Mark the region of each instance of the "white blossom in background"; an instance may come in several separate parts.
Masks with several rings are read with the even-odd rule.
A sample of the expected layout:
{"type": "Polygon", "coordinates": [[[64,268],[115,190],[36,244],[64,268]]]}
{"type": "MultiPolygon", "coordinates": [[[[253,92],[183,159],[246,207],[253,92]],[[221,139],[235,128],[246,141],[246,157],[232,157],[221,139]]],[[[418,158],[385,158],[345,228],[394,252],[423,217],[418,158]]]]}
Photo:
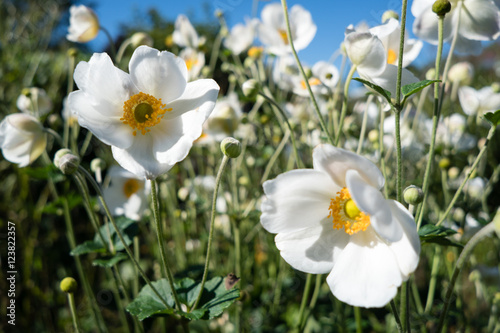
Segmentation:
{"type": "Polygon", "coordinates": [[[52,110],[53,105],[51,100],[44,89],[39,88],[35,87],[25,88],[19,96],[16,103],[17,107],[21,112],[25,113],[39,117],[44,115],[48,113],[52,110]]]}
{"type": "Polygon", "coordinates": [[[186,48],[180,51],[179,56],[181,58],[185,61],[188,72],[188,81],[192,81],[198,79],[201,71],[205,63],[205,57],[204,53],[195,49],[191,48],[186,48]]]}
{"type": "Polygon", "coordinates": [[[500,93],[496,91],[490,86],[482,88],[478,90],[468,86],[463,86],[458,89],[458,95],[461,106],[465,114],[469,116],[476,115],[481,116],[487,112],[492,112],[500,109],[500,93]]]}
{"type": "Polygon", "coordinates": [[[66,37],[69,41],[83,43],[85,43],[95,39],[100,29],[98,17],[92,9],[83,5],[76,6],[75,4],[70,7],[70,15],[68,33],[66,37]]]}
{"type": "Polygon", "coordinates": [[[231,50],[233,54],[238,55],[251,47],[254,41],[256,33],[256,28],[259,22],[258,19],[246,19],[244,24],[239,23],[232,27],[230,31],[228,36],[224,39],[224,46],[230,50],[231,50]]]}
{"type": "Polygon", "coordinates": [[[205,37],[198,35],[195,29],[188,18],[185,15],[181,14],[177,18],[175,24],[175,29],[172,36],[174,43],[182,47],[186,47],[190,48],[197,49],[205,43],[205,37]]]}
{"type": "MultiPolygon", "coordinates": [[[[443,37],[445,42],[451,42],[454,33],[458,30],[456,50],[461,53],[470,53],[477,54],[481,52],[481,41],[489,41],[496,40],[500,33],[500,11],[497,3],[490,0],[451,0],[451,11],[445,15],[443,37]]],[[[414,0],[411,7],[411,11],[415,18],[413,26],[413,31],[416,36],[432,44],[437,45],[438,41],[438,17],[432,10],[433,0],[414,0]]]]}
{"type": "MultiPolygon", "coordinates": [[[[282,5],[279,3],[273,3],[265,6],[261,13],[261,22],[258,26],[258,38],[266,48],[267,52],[279,56],[283,56],[291,53],[291,48],[288,41],[286,24],[282,5]]],[[[306,48],[315,36],[317,28],[312,19],[311,13],[299,5],[294,5],[289,10],[289,16],[292,39],[296,52],[306,48]]]]}

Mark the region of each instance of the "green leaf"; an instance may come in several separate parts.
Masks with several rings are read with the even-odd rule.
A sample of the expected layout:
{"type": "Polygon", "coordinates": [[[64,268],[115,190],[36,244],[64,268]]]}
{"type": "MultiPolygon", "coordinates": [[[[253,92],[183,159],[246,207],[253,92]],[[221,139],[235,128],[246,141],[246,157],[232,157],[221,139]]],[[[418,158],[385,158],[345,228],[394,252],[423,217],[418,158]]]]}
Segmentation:
{"type": "Polygon", "coordinates": [[[127,311],[136,316],[140,321],[155,315],[166,315],[175,313],[174,307],[175,303],[171,289],[167,280],[163,279],[151,283],[156,288],[158,292],[166,302],[168,306],[168,309],[154,292],[149,285],[145,285],[137,296],[127,307],[127,311]]]}
{"type": "MultiPolygon", "coordinates": [[[[136,222],[132,220],[122,216],[115,219],[118,228],[122,234],[124,239],[127,246],[133,243],[133,238],[138,232],[138,226],[136,222]]],[[[100,227],[100,231],[107,244],[105,245],[109,247],[109,241],[110,237],[114,246],[115,251],[119,251],[124,250],[124,246],[121,241],[116,232],[112,224],[110,222],[109,225],[104,225],[100,227]]],[[[94,242],[102,245],[101,239],[97,233],[94,238],[94,242]]]]}
{"type": "Polygon", "coordinates": [[[492,124],[492,126],[496,127],[500,122],[500,110],[497,110],[497,111],[485,113],[483,116],[483,118],[492,124]]]}
{"type": "Polygon", "coordinates": [[[402,95],[406,98],[412,95],[435,82],[441,82],[441,80],[422,80],[422,81],[405,85],[401,87],[401,91],[402,95]]]}
{"type": "Polygon", "coordinates": [[[355,80],[362,83],[370,88],[374,90],[384,97],[389,103],[389,104],[393,103],[391,101],[391,93],[383,88],[369,81],[359,78],[354,78],[354,80],[355,80]]]}
{"type": "Polygon", "coordinates": [[[445,237],[456,234],[456,231],[445,227],[430,224],[426,224],[421,228],[419,229],[418,233],[423,244],[428,243],[433,243],[447,246],[464,247],[459,243],[455,242],[445,237]]]}
{"type": "Polygon", "coordinates": [[[87,241],[75,247],[70,253],[73,256],[90,253],[94,253],[98,252],[102,253],[106,252],[106,250],[100,242],[98,243],[94,241],[87,241]]]}
{"type": "MultiPolygon", "coordinates": [[[[239,298],[240,294],[239,289],[234,289],[226,290],[223,277],[215,277],[205,282],[204,290],[198,307],[196,310],[186,313],[174,310],[173,308],[175,304],[172,293],[167,280],[163,279],[152,283],[170,307],[166,308],[149,286],[144,287],[134,301],[130,303],[126,310],[137,317],[140,321],[153,316],[158,316],[176,313],[190,320],[211,319],[219,316],[222,312],[239,298]]],[[[183,304],[190,308],[196,300],[201,286],[201,282],[196,282],[189,278],[184,278],[174,284],[179,300],[183,304]]]]}
{"type": "Polygon", "coordinates": [[[60,170],[56,168],[53,164],[51,164],[44,167],[30,167],[24,168],[20,171],[35,179],[42,180],[52,179],[53,182],[59,182],[65,179],[65,177],[60,170]]]}
{"type": "Polygon", "coordinates": [[[97,259],[96,259],[91,263],[95,266],[107,267],[111,267],[121,261],[128,258],[126,254],[122,252],[118,252],[113,256],[109,256],[97,259]]]}

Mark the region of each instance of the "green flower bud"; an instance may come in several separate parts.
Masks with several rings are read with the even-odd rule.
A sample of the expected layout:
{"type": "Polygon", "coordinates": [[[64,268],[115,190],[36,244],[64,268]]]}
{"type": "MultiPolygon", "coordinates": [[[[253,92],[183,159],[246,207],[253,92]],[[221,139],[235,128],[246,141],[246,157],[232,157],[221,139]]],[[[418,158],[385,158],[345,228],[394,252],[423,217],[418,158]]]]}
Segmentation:
{"type": "Polygon", "coordinates": [[[450,1],[446,0],[439,0],[435,1],[432,7],[433,12],[440,16],[444,17],[451,9],[451,5],[450,1]]]}
{"type": "Polygon", "coordinates": [[[106,168],[106,163],[103,159],[99,158],[95,158],[91,161],[90,166],[90,170],[95,173],[96,172],[99,170],[102,170],[106,168]]]}
{"type": "Polygon", "coordinates": [[[457,167],[452,167],[448,169],[448,175],[449,179],[456,179],[460,174],[460,169],[457,167]]]}
{"type": "Polygon", "coordinates": [[[241,153],[241,143],[237,140],[236,139],[231,137],[226,137],[228,138],[223,139],[220,146],[222,151],[226,156],[230,158],[234,158],[238,157],[241,153]]]}
{"type": "Polygon", "coordinates": [[[395,11],[391,10],[387,10],[387,11],[383,13],[382,18],[382,23],[386,23],[389,19],[393,18],[397,20],[399,20],[399,16],[395,11]]]}
{"type": "Polygon", "coordinates": [[[424,195],[422,189],[414,185],[411,185],[404,190],[403,195],[405,202],[412,205],[416,205],[422,202],[424,195]]]}
{"type": "Polygon", "coordinates": [[[496,93],[500,92],[500,83],[496,82],[495,82],[491,84],[491,87],[494,93],[496,93]]]}
{"type": "Polygon", "coordinates": [[[249,79],[243,83],[242,88],[243,94],[247,97],[252,99],[256,98],[256,97],[260,90],[260,86],[257,80],[253,79],[249,79]]]}
{"type": "Polygon", "coordinates": [[[450,160],[449,159],[445,157],[446,158],[442,158],[439,162],[439,166],[440,168],[445,170],[449,168],[451,164],[450,160]]]}
{"type": "Polygon", "coordinates": [[[375,143],[373,142],[378,142],[379,138],[379,131],[375,129],[372,129],[368,134],[368,138],[370,142],[375,143]]]}
{"type": "Polygon", "coordinates": [[[61,170],[62,173],[66,175],[70,175],[77,171],[80,163],[80,158],[72,153],[70,149],[60,149],[55,155],[54,160],[54,164],[57,168],[61,170]]]}
{"type": "Polygon", "coordinates": [[[130,37],[131,45],[135,48],[136,48],[142,45],[153,46],[153,40],[151,36],[144,32],[136,32],[130,37]]]}
{"type": "Polygon", "coordinates": [[[60,284],[60,289],[64,292],[68,293],[72,293],[76,292],[78,285],[75,279],[71,277],[67,277],[63,279],[60,284]]]}
{"type": "Polygon", "coordinates": [[[425,77],[428,80],[434,80],[435,78],[436,73],[435,68],[431,68],[426,72],[425,77]]]}
{"type": "Polygon", "coordinates": [[[76,48],[69,48],[67,51],[67,55],[70,57],[76,57],[78,53],[78,49],[76,48]]]}

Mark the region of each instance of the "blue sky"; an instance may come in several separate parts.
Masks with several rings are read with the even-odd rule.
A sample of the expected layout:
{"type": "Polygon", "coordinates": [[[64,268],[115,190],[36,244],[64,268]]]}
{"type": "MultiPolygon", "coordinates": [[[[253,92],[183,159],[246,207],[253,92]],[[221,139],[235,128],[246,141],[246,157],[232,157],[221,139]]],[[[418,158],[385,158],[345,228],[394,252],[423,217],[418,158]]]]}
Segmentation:
{"type": "MultiPolygon", "coordinates": [[[[311,12],[314,21],[318,28],[315,38],[307,48],[299,52],[300,59],[310,65],[320,60],[329,60],[332,55],[339,47],[344,38],[344,30],[350,24],[356,24],[362,21],[366,22],[371,26],[380,24],[381,16],[386,10],[391,9],[401,13],[401,0],[359,0],[351,1],[347,0],[311,1],[300,1],[288,0],[288,7],[298,3],[311,12]]],[[[177,1],[155,0],[106,0],[95,2],[95,9],[102,25],[115,37],[119,34],[120,25],[133,21],[134,12],[145,13],[151,8],[156,8],[162,16],[173,21],[179,13],[186,14],[192,22],[202,22],[213,16],[214,11],[218,8],[223,10],[229,27],[244,21],[244,17],[252,17],[255,2],[251,0],[217,0],[205,1],[201,0],[177,1]],[[205,12],[202,3],[207,3],[211,8],[210,12],[205,12]]],[[[105,35],[101,33],[97,39],[90,45],[93,50],[97,52],[101,51],[107,41],[105,35]]],[[[408,7],[407,16],[407,30],[413,38],[411,30],[414,19],[408,7]]],[[[260,13],[263,7],[272,1],[257,1],[255,15],[260,18],[260,13]]]]}

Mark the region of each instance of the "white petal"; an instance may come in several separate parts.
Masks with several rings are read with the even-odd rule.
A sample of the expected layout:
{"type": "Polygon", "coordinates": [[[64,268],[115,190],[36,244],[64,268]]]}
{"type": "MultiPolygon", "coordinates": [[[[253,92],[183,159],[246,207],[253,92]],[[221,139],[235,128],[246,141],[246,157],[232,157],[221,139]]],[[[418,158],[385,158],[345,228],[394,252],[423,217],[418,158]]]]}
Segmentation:
{"type": "Polygon", "coordinates": [[[389,247],[377,237],[370,227],[366,231],[357,233],[351,236],[350,242],[344,249],[336,262],[332,271],[327,278],[327,282],[333,294],[341,301],[351,305],[369,308],[374,307],[383,307],[397,294],[397,288],[402,284],[402,278],[397,261],[389,247]]]}
{"type": "Polygon", "coordinates": [[[94,53],[89,62],[80,62],[77,66],[74,73],[74,79],[79,89],[85,93],[91,105],[102,114],[109,117],[122,116],[124,102],[128,100],[130,96],[138,92],[133,84],[129,75],[114,66],[109,56],[105,53],[94,53]]]}
{"type": "Polygon", "coordinates": [[[116,146],[120,148],[128,148],[132,143],[133,139],[132,128],[128,125],[123,123],[120,119],[124,113],[110,116],[103,112],[102,108],[97,108],[92,104],[88,94],[81,90],[70,93],[68,97],[68,105],[72,113],[77,115],[80,126],[88,129],[100,140],[106,144],[116,146]]]}
{"type": "Polygon", "coordinates": [[[262,21],[266,26],[274,28],[275,30],[285,28],[285,22],[282,5],[278,3],[273,3],[267,5],[262,9],[261,16],[262,21]]]}
{"type": "Polygon", "coordinates": [[[261,224],[268,231],[272,233],[289,232],[310,227],[319,226],[321,221],[329,215],[328,208],[331,200],[340,189],[331,180],[325,173],[319,171],[308,169],[303,169],[299,170],[294,170],[281,174],[275,179],[264,182],[263,187],[266,197],[262,203],[261,209],[262,213],[261,218],[261,224]]]}
{"type": "Polygon", "coordinates": [[[361,70],[372,75],[377,75],[383,71],[387,62],[387,56],[386,51],[380,39],[368,32],[361,33],[359,32],[352,32],[345,35],[344,43],[347,54],[352,63],[357,66],[358,70],[361,70]]]}
{"type": "Polygon", "coordinates": [[[184,60],[167,51],[159,51],[144,45],[137,48],[134,52],[129,63],[129,67],[130,75],[137,88],[142,92],[152,95],[157,99],[161,98],[163,103],[167,103],[180,97],[186,88],[188,74],[186,65],[184,60]]]}
{"type": "Polygon", "coordinates": [[[314,148],[313,153],[313,163],[314,169],[327,173],[339,187],[346,187],[346,180],[345,182],[346,172],[350,169],[357,170],[363,178],[365,182],[378,189],[382,188],[384,184],[384,178],[377,166],[367,159],[361,156],[343,149],[334,147],[327,144],[321,144],[314,148]]]}
{"type": "Polygon", "coordinates": [[[477,55],[481,54],[482,50],[482,48],[481,41],[468,39],[463,36],[464,35],[458,34],[455,49],[456,52],[462,54],[473,55],[477,55]]]}
{"type": "Polygon", "coordinates": [[[283,259],[295,269],[304,272],[315,274],[323,274],[331,271],[338,256],[349,241],[349,235],[342,230],[333,230],[331,219],[324,219],[320,226],[313,227],[289,232],[281,232],[275,238],[276,245],[283,259]]]}
{"type": "Polygon", "coordinates": [[[416,17],[420,16],[420,15],[430,7],[432,7],[434,0],[418,0],[412,2],[411,11],[412,15],[416,17]]]}
{"type": "Polygon", "coordinates": [[[459,33],[467,39],[487,41],[496,39],[498,37],[500,20],[499,16],[500,12],[499,10],[491,0],[476,0],[474,1],[467,1],[463,2],[463,7],[460,18],[459,33]]]}
{"type": "Polygon", "coordinates": [[[478,110],[480,106],[480,101],[478,97],[478,93],[473,87],[464,86],[459,88],[458,93],[459,100],[463,110],[465,114],[469,115],[474,115],[478,110]]]}
{"type": "MultiPolygon", "coordinates": [[[[391,18],[385,24],[379,25],[369,29],[369,32],[376,36],[381,40],[382,40],[386,37],[390,36],[391,34],[398,33],[400,25],[398,20],[391,18]]],[[[401,36],[397,36],[398,42],[400,37],[401,36]]]]}
{"type": "Polygon", "coordinates": [[[176,44],[182,47],[198,48],[200,43],[198,35],[196,31],[190,22],[188,18],[184,15],[180,14],[177,18],[175,24],[175,29],[173,33],[173,39],[176,44]]]}
{"type": "Polygon", "coordinates": [[[387,200],[392,213],[393,219],[400,224],[403,230],[403,237],[399,241],[388,244],[394,254],[398,262],[404,280],[407,280],[410,274],[416,270],[419,261],[420,249],[421,249],[419,236],[416,228],[416,224],[414,218],[402,204],[393,200],[387,200]]]}
{"type": "Polygon", "coordinates": [[[316,34],[317,28],[313,22],[312,17],[309,11],[305,10],[301,5],[295,5],[291,7],[289,14],[293,40],[294,46],[297,51],[304,49],[308,46],[316,34]]]}
{"type": "MultiPolygon", "coordinates": [[[[413,26],[413,31],[416,36],[428,42],[433,44],[437,44],[438,40],[438,19],[436,14],[432,10],[432,4],[426,7],[415,19],[413,26]]],[[[451,36],[452,32],[452,20],[450,17],[457,13],[451,11],[447,16],[446,14],[443,24],[443,37],[445,41],[449,40],[451,36]]],[[[420,1],[413,1],[414,4],[420,1]]]]}
{"type": "Polygon", "coordinates": [[[150,179],[154,179],[158,176],[168,171],[173,165],[169,165],[165,166],[160,164],[155,158],[153,152],[153,143],[152,136],[148,135],[137,134],[131,146],[126,149],[122,149],[112,145],[112,153],[115,160],[125,169],[133,173],[138,177],[150,179]]]}
{"type": "Polygon", "coordinates": [[[381,237],[390,242],[399,241],[403,235],[403,231],[400,225],[393,217],[387,201],[379,190],[367,184],[356,170],[348,170],[346,174],[346,179],[347,187],[352,198],[360,210],[370,215],[370,224],[379,235],[381,237]]]}
{"type": "Polygon", "coordinates": [[[403,67],[406,67],[414,61],[418,56],[423,46],[423,42],[419,40],[413,39],[409,39],[405,41],[403,60],[403,67]]]}
{"type": "Polygon", "coordinates": [[[220,89],[217,83],[211,79],[202,79],[188,83],[182,95],[172,102],[166,104],[167,109],[171,108],[172,110],[165,113],[165,119],[171,119],[179,116],[186,112],[194,110],[198,108],[202,109],[202,112],[208,112],[207,117],[213,109],[220,89]]]}

